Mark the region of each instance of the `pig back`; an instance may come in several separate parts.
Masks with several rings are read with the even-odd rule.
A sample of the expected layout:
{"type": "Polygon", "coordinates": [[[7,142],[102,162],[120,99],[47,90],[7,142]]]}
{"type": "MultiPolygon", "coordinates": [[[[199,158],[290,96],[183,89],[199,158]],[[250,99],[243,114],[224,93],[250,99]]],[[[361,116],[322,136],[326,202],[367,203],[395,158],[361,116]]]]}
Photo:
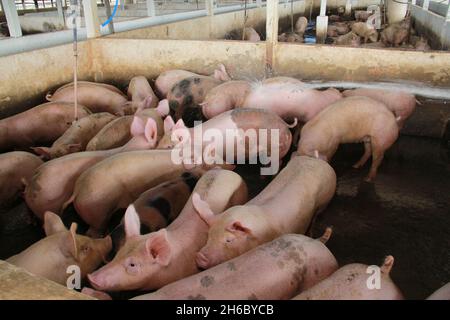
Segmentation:
{"type": "Polygon", "coordinates": [[[251,250],[240,256],[197,274],[170,284],[151,294],[136,297],[136,299],[247,299],[255,300],[268,299],[289,299],[300,292],[309,288],[332,273],[337,269],[337,263],[333,255],[322,242],[302,235],[292,234],[287,234],[251,250]]]}

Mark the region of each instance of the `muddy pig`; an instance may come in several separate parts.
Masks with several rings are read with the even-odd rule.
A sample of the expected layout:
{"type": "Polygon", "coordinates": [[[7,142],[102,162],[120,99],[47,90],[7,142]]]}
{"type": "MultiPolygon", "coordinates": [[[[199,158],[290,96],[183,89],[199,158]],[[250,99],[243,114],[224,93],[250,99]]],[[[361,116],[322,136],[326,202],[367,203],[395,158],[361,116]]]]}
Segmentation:
{"type": "MultiPolygon", "coordinates": [[[[103,84],[99,84],[92,82],[80,81],[82,82],[77,83],[77,101],[88,108],[94,113],[101,112],[108,112],[115,115],[122,116],[125,114],[127,99],[125,95],[117,89],[113,90],[103,84]]],[[[53,102],[74,102],[74,90],[73,83],[71,83],[59,88],[52,94],[47,94],[46,99],[53,102]]]]}
{"type": "Polygon", "coordinates": [[[268,243],[262,245],[238,257],[195,275],[183,279],[168,285],[153,293],[147,294],[133,298],[142,300],[146,299],[209,300],[245,300],[272,300],[289,299],[300,292],[308,289],[334,272],[338,267],[336,260],[325,244],[330,232],[328,228],[325,236],[319,239],[313,239],[302,235],[294,234],[284,235],[268,243]]]}
{"type": "Polygon", "coordinates": [[[399,128],[403,127],[404,123],[411,115],[414,111],[416,106],[416,99],[414,95],[404,92],[387,90],[377,89],[370,89],[361,88],[357,89],[351,90],[346,90],[342,93],[344,97],[355,96],[364,96],[369,97],[382,103],[386,105],[391,112],[395,115],[399,128]]]}
{"type": "Polygon", "coordinates": [[[344,35],[340,36],[335,39],[334,40],[334,44],[339,45],[344,45],[348,46],[357,47],[360,45],[360,37],[355,33],[351,31],[351,32],[348,33],[344,35]]]}
{"type": "Polygon", "coordinates": [[[76,234],[77,225],[73,222],[69,230],[66,229],[59,216],[50,212],[46,212],[44,226],[45,232],[47,237],[39,241],[20,253],[5,260],[10,263],[23,268],[32,273],[49,279],[65,286],[67,277],[71,275],[67,273],[67,268],[72,265],[77,265],[80,269],[82,278],[97,268],[104,260],[111,249],[111,239],[109,236],[102,239],[92,239],[88,237],[76,234]]]}
{"type": "Polygon", "coordinates": [[[222,81],[206,76],[194,76],[182,80],[173,86],[169,92],[167,98],[171,112],[175,120],[183,119],[188,126],[193,126],[194,120],[203,120],[201,109],[198,105],[203,101],[207,93],[213,88],[222,83],[222,81]]]}
{"type": "MultiPolygon", "coordinates": [[[[140,223],[139,216],[132,211],[127,211],[124,219],[126,235],[126,242],[111,262],[87,277],[95,289],[105,291],[140,290],[152,290],[160,288],[167,284],[201,271],[197,267],[195,261],[195,253],[206,243],[208,227],[205,222],[197,215],[193,206],[191,196],[179,216],[165,229],[161,229],[157,232],[144,235],[140,235],[140,223]]],[[[218,169],[212,169],[204,174],[199,180],[194,189],[195,193],[200,195],[209,205],[215,213],[219,213],[231,206],[244,203],[247,198],[247,189],[245,183],[239,175],[231,171],[218,169]]]]}
{"type": "Polygon", "coordinates": [[[383,159],[385,151],[390,148],[397,139],[399,129],[395,117],[389,109],[383,103],[367,97],[357,96],[344,98],[330,106],[319,114],[312,120],[305,124],[301,131],[301,137],[298,147],[298,154],[321,158],[326,161],[330,162],[340,143],[353,143],[364,142],[365,151],[363,157],[352,167],[357,168],[361,168],[372,155],[372,162],[369,174],[365,180],[370,181],[376,177],[377,170],[383,159]]]}
{"type": "Polygon", "coordinates": [[[131,101],[126,104],[129,109],[126,113],[129,114],[134,114],[138,109],[151,108],[156,108],[158,104],[159,100],[155,94],[148,81],[144,76],[134,76],[130,81],[127,92],[127,96],[131,101]]]}
{"type": "Polygon", "coordinates": [[[254,28],[250,27],[245,27],[243,33],[243,40],[244,40],[252,42],[256,42],[261,41],[261,39],[259,35],[254,28]]]}
{"type": "Polygon", "coordinates": [[[450,300],[450,282],[448,283],[439,289],[437,290],[428,297],[427,300],[450,300]]]}
{"type": "Polygon", "coordinates": [[[391,256],[387,256],[380,268],[380,277],[379,288],[375,287],[369,288],[369,284],[376,285],[368,279],[375,274],[368,265],[360,264],[350,264],[340,268],[330,276],[311,288],[294,297],[294,300],[403,300],[404,298],[398,287],[393,282],[389,275],[395,259],[391,256]]]}
{"type": "Polygon", "coordinates": [[[414,45],[414,49],[417,50],[422,51],[426,51],[431,50],[431,48],[429,44],[428,45],[428,40],[423,37],[416,37],[415,41],[411,43],[414,45]]]}
{"type": "MultiPolygon", "coordinates": [[[[74,118],[74,103],[51,102],[45,103],[13,116],[0,120],[0,150],[9,150],[16,147],[23,148],[33,146],[37,144],[43,144],[52,143],[62,135],[71,125],[74,118]]],[[[82,105],[78,105],[78,118],[80,119],[89,115],[90,111],[82,105]]]]}
{"type": "Polygon", "coordinates": [[[372,42],[377,42],[378,38],[378,32],[372,27],[363,22],[358,22],[353,24],[351,28],[352,32],[353,32],[359,36],[364,40],[364,43],[367,43],[369,39],[372,42]]]}
{"type": "Polygon", "coordinates": [[[295,27],[295,32],[300,35],[303,36],[304,32],[305,33],[308,23],[308,21],[306,17],[299,17],[296,22],[295,27]]]}
{"type": "Polygon", "coordinates": [[[23,180],[31,179],[37,167],[39,167],[44,162],[38,157],[28,152],[16,151],[15,152],[11,152],[0,154],[0,207],[7,206],[16,200],[18,195],[24,190],[23,180]]]}
{"type": "Polygon", "coordinates": [[[288,33],[283,33],[278,37],[278,41],[283,42],[298,42],[302,43],[303,41],[303,36],[298,34],[294,32],[286,32],[288,33]]]}
{"type": "Polygon", "coordinates": [[[25,195],[25,199],[28,207],[42,220],[44,212],[48,210],[60,214],[70,202],[70,198],[73,193],[74,184],[79,175],[90,167],[108,157],[121,152],[154,148],[156,142],[155,138],[157,127],[153,119],[148,119],[145,127],[140,119],[136,117],[131,126],[131,130],[133,137],[128,143],[121,147],[115,149],[86,152],[80,152],[71,154],[49,161],[38,168],[32,178],[26,182],[25,195]]]}
{"type": "Polygon", "coordinates": [[[392,46],[397,47],[408,42],[410,24],[410,20],[411,19],[407,18],[400,22],[392,24],[387,27],[381,32],[381,36],[380,38],[382,43],[386,46],[392,46]]]}
{"type": "Polygon", "coordinates": [[[250,82],[241,80],[235,80],[226,82],[210,90],[203,101],[200,105],[202,106],[202,112],[205,117],[209,119],[220,114],[224,112],[235,108],[236,107],[242,107],[244,103],[245,99],[250,92],[252,88],[250,82]]]}
{"type": "Polygon", "coordinates": [[[233,207],[221,214],[216,216],[211,210],[206,202],[201,199],[198,194],[193,194],[193,204],[200,217],[210,226],[207,243],[198,253],[196,257],[197,265],[204,270],[240,255],[259,245],[270,241],[286,233],[297,233],[302,234],[306,232],[315,214],[324,209],[335,193],[336,183],[336,174],[329,164],[321,160],[308,157],[293,157],[286,166],[269,184],[260,194],[244,205],[233,207]]]}
{"type": "MultiPolygon", "coordinates": [[[[158,93],[161,98],[166,98],[168,94],[175,84],[186,78],[203,76],[189,71],[176,69],[166,71],[160,74],[155,81],[155,86],[158,93]]],[[[226,70],[224,65],[220,64],[218,68],[214,71],[211,77],[221,81],[227,81],[231,80],[226,70]]]]}
{"type": "Polygon", "coordinates": [[[54,142],[50,148],[46,147],[32,147],[32,150],[46,160],[60,157],[71,153],[84,151],[88,143],[105,125],[117,118],[117,117],[107,112],[92,114],[73,123],[71,127],[59,138],[54,142]]]}
{"type": "Polygon", "coordinates": [[[366,22],[367,20],[373,13],[371,12],[364,11],[360,10],[356,10],[354,14],[355,18],[356,21],[361,22],[366,22]]]}
{"type": "MultiPolygon", "coordinates": [[[[142,193],[127,209],[127,211],[133,211],[139,216],[141,223],[141,232],[145,234],[150,232],[154,232],[169,225],[179,214],[188,200],[199,178],[199,174],[195,174],[192,172],[185,172],[178,178],[165,182],[142,193]]],[[[124,220],[115,228],[111,234],[114,243],[114,247],[118,248],[122,247],[125,240],[124,220]]]]}

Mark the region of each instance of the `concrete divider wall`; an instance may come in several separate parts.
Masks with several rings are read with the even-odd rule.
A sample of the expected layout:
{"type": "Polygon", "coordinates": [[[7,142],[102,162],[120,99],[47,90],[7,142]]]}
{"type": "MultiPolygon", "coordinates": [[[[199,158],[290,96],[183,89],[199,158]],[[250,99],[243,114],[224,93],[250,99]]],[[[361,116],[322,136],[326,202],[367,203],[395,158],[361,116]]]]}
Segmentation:
{"type": "Polygon", "coordinates": [[[413,19],[414,23],[414,27],[418,33],[424,36],[429,39],[430,44],[433,49],[446,50],[450,49],[450,23],[445,21],[445,17],[444,17],[433,12],[424,10],[420,7],[416,5],[410,5],[411,15],[413,19]]]}

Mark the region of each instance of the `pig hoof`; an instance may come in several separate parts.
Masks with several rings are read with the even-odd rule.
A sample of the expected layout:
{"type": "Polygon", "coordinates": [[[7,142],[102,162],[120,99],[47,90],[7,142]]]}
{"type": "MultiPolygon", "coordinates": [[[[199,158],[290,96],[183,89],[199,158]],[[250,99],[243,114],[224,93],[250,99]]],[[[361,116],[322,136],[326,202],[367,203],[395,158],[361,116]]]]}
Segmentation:
{"type": "Polygon", "coordinates": [[[364,180],[365,182],[372,183],[373,182],[373,178],[369,176],[367,176],[364,180]]]}

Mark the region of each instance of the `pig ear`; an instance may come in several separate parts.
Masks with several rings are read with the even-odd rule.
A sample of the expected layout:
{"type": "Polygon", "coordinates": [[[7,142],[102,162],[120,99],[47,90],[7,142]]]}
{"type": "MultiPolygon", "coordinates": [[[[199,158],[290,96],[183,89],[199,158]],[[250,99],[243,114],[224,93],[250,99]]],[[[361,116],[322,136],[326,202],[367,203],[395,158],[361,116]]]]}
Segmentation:
{"type": "Polygon", "coordinates": [[[198,214],[202,220],[204,220],[207,225],[209,226],[213,223],[214,217],[214,213],[207,202],[201,199],[200,195],[196,192],[194,192],[192,196],[192,203],[195,210],[198,214]]]}
{"type": "Polygon", "coordinates": [[[184,121],[181,119],[179,119],[175,124],[173,130],[177,129],[181,129],[186,128],[184,121]]]}
{"type": "Polygon", "coordinates": [[[252,233],[250,229],[246,227],[239,221],[235,221],[225,229],[228,231],[234,233],[244,233],[248,235],[252,233]]]}
{"type": "Polygon", "coordinates": [[[167,233],[166,229],[161,229],[152,235],[147,239],[145,244],[147,252],[150,255],[156,260],[156,262],[163,266],[166,266],[170,264],[172,254],[170,244],[167,238],[167,233]]]}
{"type": "Polygon", "coordinates": [[[50,152],[50,148],[46,147],[31,147],[32,150],[38,155],[42,158],[46,159],[50,159],[51,157],[50,152]]]}
{"type": "Polygon", "coordinates": [[[147,121],[146,126],[145,124],[144,134],[149,144],[150,144],[153,146],[157,145],[156,144],[157,136],[157,125],[154,119],[150,118],[148,118],[147,121]]]}
{"type": "Polygon", "coordinates": [[[206,146],[205,147],[203,153],[203,159],[204,163],[208,164],[212,164],[215,163],[216,151],[215,145],[212,143],[211,143],[206,146]]]}
{"type": "Polygon", "coordinates": [[[161,117],[163,117],[169,114],[170,110],[169,106],[168,101],[167,99],[164,99],[159,102],[157,107],[156,109],[158,113],[159,113],[161,117]]]}
{"type": "Polygon", "coordinates": [[[62,221],[60,217],[54,213],[49,211],[46,211],[44,215],[44,228],[46,236],[49,236],[60,232],[67,231],[67,230],[62,221]]]}
{"type": "Polygon", "coordinates": [[[175,123],[172,117],[171,116],[167,116],[164,120],[164,133],[168,133],[168,132],[172,131],[172,130],[175,125],[175,123]]]}
{"type": "Polygon", "coordinates": [[[131,204],[127,209],[124,217],[125,233],[127,238],[140,235],[140,220],[136,210],[133,204],[131,204]]]}
{"type": "Polygon", "coordinates": [[[393,266],[394,262],[394,257],[391,255],[390,255],[386,257],[381,267],[381,272],[387,274],[389,274],[393,266]]]}
{"type": "Polygon", "coordinates": [[[135,137],[143,134],[145,130],[145,126],[144,122],[140,117],[134,116],[130,129],[131,134],[135,137]]]}
{"type": "Polygon", "coordinates": [[[67,231],[63,239],[62,238],[61,249],[63,254],[68,257],[71,256],[75,258],[76,259],[78,259],[78,252],[76,238],[76,233],[77,225],[76,223],[72,223],[72,224],[69,231],[67,231]]]}
{"type": "Polygon", "coordinates": [[[81,151],[82,147],[81,143],[77,143],[75,144],[69,144],[67,145],[67,149],[72,153],[76,152],[81,151]]]}

